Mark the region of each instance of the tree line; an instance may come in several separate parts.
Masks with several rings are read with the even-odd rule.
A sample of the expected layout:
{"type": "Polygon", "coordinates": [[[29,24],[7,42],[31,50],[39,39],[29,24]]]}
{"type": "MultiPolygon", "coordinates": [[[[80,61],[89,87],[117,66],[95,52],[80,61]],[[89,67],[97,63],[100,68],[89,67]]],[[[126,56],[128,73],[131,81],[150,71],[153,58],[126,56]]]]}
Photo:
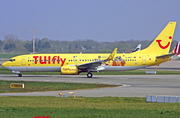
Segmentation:
{"type": "MultiPolygon", "coordinates": [[[[138,44],[142,44],[142,49],[143,49],[150,45],[151,43],[154,39],[150,41],[151,40],[135,40],[131,39],[126,41],[122,41],[106,42],[100,42],[89,39],[83,40],[79,39],[71,41],[66,41],[54,40],[46,38],[44,38],[40,39],[36,38],[35,43],[35,51],[38,53],[81,53],[79,52],[88,53],[111,53],[114,48],[118,48],[118,52],[123,53],[126,51],[131,51],[135,49],[138,44]]],[[[0,40],[0,53],[32,53],[33,49],[33,47],[32,40],[22,40],[18,39],[18,36],[14,34],[7,34],[9,35],[5,35],[4,40],[0,40]]],[[[179,41],[173,40],[170,51],[172,50],[177,43],[179,41]]]]}

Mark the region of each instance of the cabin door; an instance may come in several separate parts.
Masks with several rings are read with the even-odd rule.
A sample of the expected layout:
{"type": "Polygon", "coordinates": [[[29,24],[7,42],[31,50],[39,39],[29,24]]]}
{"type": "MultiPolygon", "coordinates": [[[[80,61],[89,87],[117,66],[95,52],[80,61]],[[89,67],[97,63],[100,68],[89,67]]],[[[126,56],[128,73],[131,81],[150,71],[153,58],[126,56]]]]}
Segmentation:
{"type": "Polygon", "coordinates": [[[146,65],[146,56],[143,56],[142,59],[142,65],[146,65]]]}
{"type": "Polygon", "coordinates": [[[21,58],[21,64],[22,66],[26,66],[26,57],[24,56],[22,57],[21,58]]]}

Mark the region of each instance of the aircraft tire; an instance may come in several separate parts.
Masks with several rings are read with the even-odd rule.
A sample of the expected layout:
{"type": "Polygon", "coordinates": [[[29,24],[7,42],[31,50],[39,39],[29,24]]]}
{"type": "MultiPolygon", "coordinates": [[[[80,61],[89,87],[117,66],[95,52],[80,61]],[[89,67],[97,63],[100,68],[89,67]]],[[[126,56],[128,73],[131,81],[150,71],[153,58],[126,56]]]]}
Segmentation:
{"type": "Polygon", "coordinates": [[[19,72],[18,77],[22,77],[22,74],[20,73],[19,72]]]}
{"type": "Polygon", "coordinates": [[[90,71],[87,75],[88,78],[92,78],[92,73],[90,71]]]}

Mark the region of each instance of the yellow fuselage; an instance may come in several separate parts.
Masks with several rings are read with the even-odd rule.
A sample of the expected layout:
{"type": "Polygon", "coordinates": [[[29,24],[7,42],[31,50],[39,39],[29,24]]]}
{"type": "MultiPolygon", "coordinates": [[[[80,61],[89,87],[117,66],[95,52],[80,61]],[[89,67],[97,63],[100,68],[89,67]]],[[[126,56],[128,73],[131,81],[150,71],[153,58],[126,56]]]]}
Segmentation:
{"type": "MultiPolygon", "coordinates": [[[[70,65],[75,65],[92,62],[99,60],[103,60],[107,58],[108,58],[109,54],[105,54],[101,53],[102,54],[31,54],[18,56],[11,58],[11,61],[8,61],[2,64],[2,66],[11,70],[18,71],[55,71],[56,69],[53,68],[57,68],[57,72],[58,71],[60,71],[60,67],[70,65]],[[39,68],[45,68],[43,69],[36,69],[36,67],[39,68]],[[21,67],[25,67],[26,68],[21,68],[21,67]],[[33,68],[32,70],[29,68],[33,68]],[[52,68],[47,68],[50,67],[52,68]]],[[[148,55],[142,54],[144,55],[140,54],[136,55],[132,53],[130,54],[123,54],[117,53],[112,61],[108,61],[100,65],[107,68],[106,70],[108,70],[108,68],[106,67],[111,67],[110,71],[111,70],[119,70],[118,67],[122,69],[120,70],[127,70],[127,68],[125,67],[130,66],[135,68],[131,68],[131,70],[133,69],[140,68],[148,66],[159,65],[160,63],[168,61],[171,58],[167,58],[161,59],[163,58],[157,59],[156,56],[158,55],[150,54],[146,54],[148,55]]]]}

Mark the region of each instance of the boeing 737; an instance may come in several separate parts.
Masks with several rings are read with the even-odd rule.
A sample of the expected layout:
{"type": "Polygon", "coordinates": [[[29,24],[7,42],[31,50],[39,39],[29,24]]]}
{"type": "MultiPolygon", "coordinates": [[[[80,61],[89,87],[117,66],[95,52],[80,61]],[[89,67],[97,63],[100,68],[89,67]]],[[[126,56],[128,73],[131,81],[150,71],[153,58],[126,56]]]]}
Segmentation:
{"type": "Polygon", "coordinates": [[[175,55],[177,53],[169,54],[169,52],[174,33],[176,25],[176,22],[169,22],[165,28],[163,30],[151,44],[146,48],[142,50],[126,54],[127,53],[115,53],[117,52],[117,48],[111,53],[113,54],[100,54],[102,53],[96,54],[30,54],[17,56],[12,58],[8,61],[3,63],[2,66],[7,69],[12,70],[13,73],[18,73],[19,78],[20,77],[22,76],[21,72],[61,72],[62,75],[78,75],[79,73],[86,72],[88,78],[92,78],[92,72],[107,71],[121,71],[132,70],[142,68],[144,68],[148,66],[154,66],[167,61],[171,58],[171,56],[175,55]]]}

